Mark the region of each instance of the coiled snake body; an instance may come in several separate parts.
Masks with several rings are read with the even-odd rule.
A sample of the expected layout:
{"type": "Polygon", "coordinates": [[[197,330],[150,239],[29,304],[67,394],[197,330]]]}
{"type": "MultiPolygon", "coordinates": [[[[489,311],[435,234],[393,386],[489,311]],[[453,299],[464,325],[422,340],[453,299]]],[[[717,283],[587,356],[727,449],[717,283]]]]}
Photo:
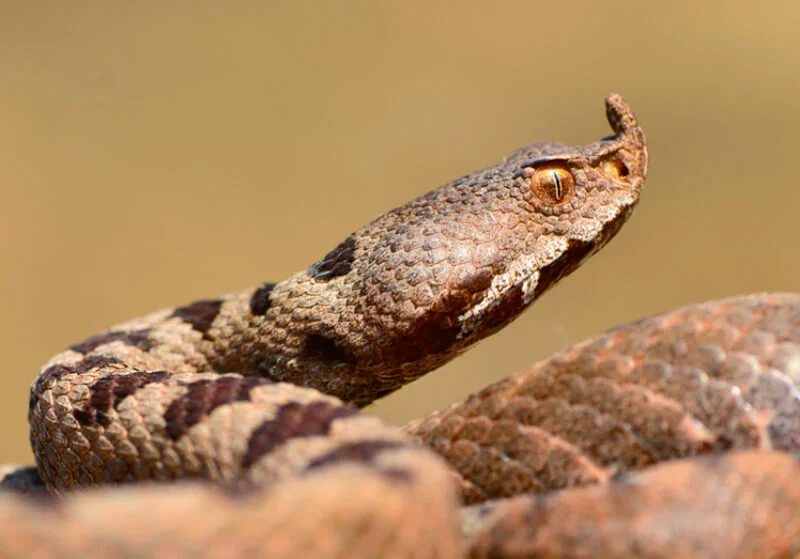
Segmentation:
{"type": "Polygon", "coordinates": [[[344,240],[320,261],[284,281],[134,319],[70,347],[47,363],[31,387],[29,418],[37,469],[6,469],[0,494],[0,556],[44,556],[484,557],[788,557],[800,552],[800,465],[794,455],[800,448],[800,295],[761,294],[691,307],[618,328],[540,363],[522,376],[506,379],[453,406],[394,430],[357,409],[435,368],[512,321],[542,293],[612,239],[637,204],[648,164],[645,138],[626,102],[612,94],[605,102],[614,135],[579,148],[550,143],[527,145],[501,164],[466,176],[385,214],[344,240]],[[74,489],[131,482],[135,485],[71,493],[74,489]],[[46,490],[64,499],[31,497],[46,490]]]}

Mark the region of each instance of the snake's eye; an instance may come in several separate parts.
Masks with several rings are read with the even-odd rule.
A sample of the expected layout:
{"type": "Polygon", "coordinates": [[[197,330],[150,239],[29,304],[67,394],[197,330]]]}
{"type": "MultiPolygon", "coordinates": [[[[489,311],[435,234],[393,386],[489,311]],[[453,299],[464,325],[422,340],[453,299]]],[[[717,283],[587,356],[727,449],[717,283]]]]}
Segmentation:
{"type": "Polygon", "coordinates": [[[574,194],[575,186],[575,181],[573,175],[568,171],[560,167],[542,167],[534,170],[530,176],[530,183],[532,192],[538,199],[547,204],[554,205],[562,204],[570,200],[574,194]]]}

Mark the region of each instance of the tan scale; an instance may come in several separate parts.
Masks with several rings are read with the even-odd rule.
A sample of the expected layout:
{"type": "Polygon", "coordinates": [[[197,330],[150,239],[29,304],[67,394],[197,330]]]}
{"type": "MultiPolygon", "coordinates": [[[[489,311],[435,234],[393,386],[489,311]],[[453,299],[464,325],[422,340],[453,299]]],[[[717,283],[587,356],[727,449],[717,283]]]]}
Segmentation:
{"type": "Polygon", "coordinates": [[[601,550],[610,557],[714,557],[787,557],[800,553],[799,497],[796,453],[800,451],[800,294],[759,294],[689,307],[623,326],[567,350],[454,405],[395,430],[358,409],[439,366],[510,323],[538,297],[614,237],[637,205],[647,169],[646,139],[628,105],[613,93],[605,101],[613,136],[579,147],[546,142],[523,147],[499,164],[465,176],[386,213],[349,236],[315,264],[281,282],[165,310],[118,325],[59,354],[44,366],[30,393],[30,424],[36,467],[0,469],[0,557],[93,557],[582,557],[601,550]],[[688,509],[705,523],[682,521],[688,509]]]}

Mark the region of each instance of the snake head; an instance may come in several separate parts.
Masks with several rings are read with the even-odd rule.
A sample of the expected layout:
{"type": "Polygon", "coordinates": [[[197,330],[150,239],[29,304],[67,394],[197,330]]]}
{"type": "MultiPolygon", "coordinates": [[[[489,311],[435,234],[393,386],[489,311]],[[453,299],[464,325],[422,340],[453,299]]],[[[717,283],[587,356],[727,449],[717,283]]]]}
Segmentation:
{"type": "Polygon", "coordinates": [[[384,394],[444,363],[474,343],[508,324],[549,288],[607,243],[627,220],[639,198],[647,167],[646,139],[627,103],[614,93],[606,99],[607,117],[615,134],[578,148],[549,142],[524,146],[502,163],[465,176],[386,213],[356,232],[299,277],[293,296],[297,308],[303,298],[313,297],[306,306],[315,305],[325,319],[294,325],[309,342],[294,364],[308,371],[328,390],[363,404],[354,386],[337,388],[338,384],[367,384],[362,375],[370,376],[370,385],[384,394]],[[342,374],[327,371],[331,362],[342,374]],[[354,382],[340,380],[346,372],[354,382]]]}
{"type": "Polygon", "coordinates": [[[414,340],[414,359],[425,353],[447,353],[454,345],[461,348],[496,331],[514,319],[540,295],[582,263],[589,256],[605,245],[628,219],[639,198],[647,168],[646,138],[628,104],[615,93],[606,99],[607,116],[615,135],[576,148],[554,143],[538,143],[521,148],[503,163],[464,177],[387,214],[386,220],[374,224],[372,235],[382,240],[372,248],[371,262],[381,273],[393,300],[373,296],[372,306],[384,316],[396,316],[397,292],[410,294],[401,303],[410,311],[400,324],[414,340]]]}

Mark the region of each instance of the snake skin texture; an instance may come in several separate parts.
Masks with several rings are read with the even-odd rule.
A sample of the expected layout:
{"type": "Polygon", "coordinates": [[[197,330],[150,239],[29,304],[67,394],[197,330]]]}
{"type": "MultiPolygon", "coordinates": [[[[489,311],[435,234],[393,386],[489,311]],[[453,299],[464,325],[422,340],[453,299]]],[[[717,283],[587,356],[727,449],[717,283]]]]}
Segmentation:
{"type": "MultiPolygon", "coordinates": [[[[613,483],[558,492],[548,497],[517,497],[505,502],[471,543],[470,558],[578,557],[627,558],[675,557],[740,559],[749,558],[797,558],[800,502],[800,459],[785,453],[761,452],[737,452],[708,458],[667,462],[635,474],[621,477],[613,483]]],[[[479,509],[465,513],[477,517],[487,513],[479,509]]]]}
{"type": "Polygon", "coordinates": [[[532,367],[525,374],[505,379],[446,409],[410,423],[406,429],[444,457],[458,473],[466,502],[473,503],[524,493],[539,493],[587,483],[605,483],[615,475],[680,458],[739,449],[765,449],[800,452],[800,294],[758,294],[697,305],[640,320],[574,346],[532,367]]]}
{"type": "Polygon", "coordinates": [[[628,105],[613,93],[605,101],[613,136],[577,148],[550,143],[527,145],[498,165],[468,175],[392,210],[352,234],[316,263],[284,281],[159,312],[121,324],[68,348],[44,366],[30,389],[29,417],[36,467],[0,469],[0,557],[590,557],[596,552],[609,557],[754,557],[790,557],[800,552],[798,461],[800,419],[797,369],[800,365],[800,295],[763,294],[691,307],[621,327],[535,365],[528,373],[499,382],[462,402],[396,430],[358,409],[443,364],[511,322],[538,297],[617,234],[637,203],[647,169],[645,137],[628,105]]]}

